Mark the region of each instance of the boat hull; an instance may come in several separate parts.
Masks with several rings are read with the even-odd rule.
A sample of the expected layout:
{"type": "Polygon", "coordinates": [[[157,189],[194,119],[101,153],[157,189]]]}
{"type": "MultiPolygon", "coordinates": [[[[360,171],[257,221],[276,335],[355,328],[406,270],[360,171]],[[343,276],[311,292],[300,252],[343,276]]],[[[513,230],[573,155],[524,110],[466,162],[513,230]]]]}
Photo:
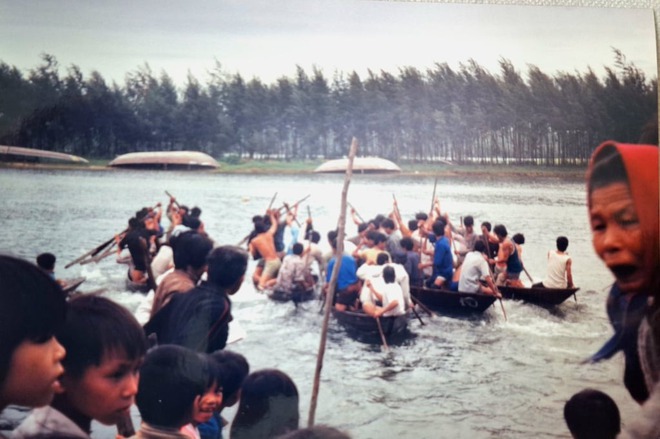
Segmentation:
{"type": "Polygon", "coordinates": [[[435,311],[446,314],[478,314],[482,313],[492,305],[496,299],[495,296],[478,293],[474,293],[458,292],[441,289],[411,286],[410,291],[412,296],[428,308],[435,311]]]}
{"type": "MultiPolygon", "coordinates": [[[[348,335],[357,340],[369,343],[376,343],[380,344],[381,340],[377,322],[375,318],[362,312],[344,311],[339,311],[333,308],[331,311],[336,320],[346,331],[348,335]]],[[[406,313],[405,315],[390,317],[380,317],[380,321],[383,333],[388,342],[401,338],[406,334],[409,317],[406,313]]]]}
{"type": "Polygon", "coordinates": [[[523,300],[523,301],[539,305],[551,306],[558,305],[562,303],[577,292],[580,288],[553,289],[555,288],[535,288],[537,287],[525,288],[509,287],[501,286],[499,289],[503,297],[516,300],[523,300]]]}

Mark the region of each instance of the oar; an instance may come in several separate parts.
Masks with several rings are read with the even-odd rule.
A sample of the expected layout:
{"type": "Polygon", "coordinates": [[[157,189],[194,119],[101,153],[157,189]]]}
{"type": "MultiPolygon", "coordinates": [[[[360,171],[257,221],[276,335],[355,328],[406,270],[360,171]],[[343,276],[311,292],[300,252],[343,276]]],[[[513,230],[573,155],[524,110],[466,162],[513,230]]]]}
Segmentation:
{"type": "MultiPolygon", "coordinates": [[[[266,210],[266,212],[270,211],[275,200],[277,196],[278,192],[275,192],[275,193],[271,199],[271,200],[266,210]]],[[[249,238],[252,232],[251,232],[245,236],[236,246],[240,246],[244,244],[249,238]]]]}
{"type": "Polygon", "coordinates": [[[418,299],[411,295],[411,300],[416,304],[431,317],[435,317],[435,313],[433,312],[420,301],[418,299]]]}
{"type": "MultiPolygon", "coordinates": [[[[496,279],[494,279],[494,275],[492,270],[490,266],[490,264],[487,264],[489,269],[489,273],[491,277],[492,280],[493,278],[493,284],[496,293],[501,295],[498,288],[496,284],[496,279]]],[[[490,244],[487,236],[485,234],[481,236],[485,239],[488,253],[488,258],[490,258],[490,244]]],[[[501,297],[497,299],[499,300],[504,316],[506,322],[507,320],[507,316],[501,297]]]]}
{"type": "Polygon", "coordinates": [[[365,223],[364,219],[361,216],[358,212],[350,202],[347,202],[348,206],[354,211],[359,220],[363,223],[365,223]]]}
{"type": "MultiPolygon", "coordinates": [[[[288,214],[291,214],[291,210],[292,210],[287,203],[284,203],[284,206],[287,211],[288,214]]],[[[302,227],[298,219],[294,216],[293,218],[296,223],[299,227],[302,227]]]]}
{"type": "Polygon", "coordinates": [[[524,266],[525,265],[523,265],[522,264],[523,270],[529,279],[533,286],[534,282],[534,281],[530,274],[529,274],[527,270],[524,266]]]}
{"type": "Polygon", "coordinates": [[[413,312],[416,317],[420,322],[420,324],[424,326],[425,324],[419,315],[414,306],[410,307],[412,308],[413,312]]]}
{"type": "Polygon", "coordinates": [[[375,317],[377,325],[381,339],[383,346],[383,347],[386,351],[389,350],[389,347],[386,341],[386,339],[384,335],[379,317],[375,317]]]}
{"type": "Polygon", "coordinates": [[[147,284],[151,290],[152,288],[155,294],[157,287],[151,266],[151,261],[146,240],[144,238],[140,238],[140,244],[144,253],[144,262],[146,266],[147,274],[147,284]]]}
{"type": "MultiPolygon", "coordinates": [[[[66,269],[87,258],[91,256],[95,256],[113,242],[115,241],[115,235],[113,237],[91,250],[86,253],[73,261],[67,264],[64,268],[66,269]]],[[[120,235],[128,231],[128,229],[126,229],[118,234],[120,235]]]]}
{"type": "Polygon", "coordinates": [[[177,208],[180,208],[180,204],[177,202],[175,197],[166,190],[165,189],[165,194],[171,199],[177,208]]]}
{"type": "Polygon", "coordinates": [[[267,212],[271,209],[274,202],[277,196],[278,192],[275,192],[268,206],[267,211],[267,212]]]}
{"type": "Polygon", "coordinates": [[[311,195],[312,194],[308,195],[299,200],[291,206],[288,206],[286,203],[277,210],[280,211],[283,209],[292,209],[294,208],[311,196],[311,195]]]}

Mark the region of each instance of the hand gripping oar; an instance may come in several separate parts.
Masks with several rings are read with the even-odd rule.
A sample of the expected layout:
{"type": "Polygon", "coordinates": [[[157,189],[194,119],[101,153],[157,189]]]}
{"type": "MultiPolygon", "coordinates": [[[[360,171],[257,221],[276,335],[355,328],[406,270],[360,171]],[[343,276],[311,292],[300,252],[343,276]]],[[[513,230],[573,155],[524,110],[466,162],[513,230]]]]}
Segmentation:
{"type": "Polygon", "coordinates": [[[386,340],[381,324],[380,319],[379,317],[375,317],[377,325],[381,339],[383,346],[383,347],[386,351],[389,350],[389,347],[386,341],[386,340]]]}
{"type": "Polygon", "coordinates": [[[178,208],[180,208],[180,204],[177,202],[175,197],[166,190],[165,189],[165,194],[171,199],[174,205],[178,208]]]}

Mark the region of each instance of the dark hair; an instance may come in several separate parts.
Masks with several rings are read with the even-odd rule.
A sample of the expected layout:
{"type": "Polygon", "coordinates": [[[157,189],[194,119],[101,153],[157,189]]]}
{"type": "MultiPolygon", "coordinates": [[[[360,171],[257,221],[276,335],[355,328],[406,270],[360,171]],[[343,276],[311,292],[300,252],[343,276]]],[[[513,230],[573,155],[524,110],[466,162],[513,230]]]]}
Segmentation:
{"type": "Polygon", "coordinates": [[[42,253],[37,256],[36,260],[37,264],[41,269],[49,271],[53,271],[56,261],[56,256],[51,253],[42,253]]]}
{"type": "Polygon", "coordinates": [[[378,214],[372,221],[377,229],[381,227],[383,223],[387,218],[386,216],[382,214],[378,214]]]}
{"type": "Polygon", "coordinates": [[[216,363],[221,370],[223,379],[222,383],[223,405],[232,398],[236,396],[249,372],[249,364],[244,356],[236,352],[225,350],[220,350],[210,354],[212,361],[216,363]]]}
{"type": "Polygon", "coordinates": [[[173,238],[171,241],[175,268],[180,270],[184,270],[189,266],[195,269],[200,269],[206,264],[208,255],[213,247],[213,242],[207,237],[194,231],[186,231],[173,238]]]}
{"type": "Polygon", "coordinates": [[[117,355],[123,354],[130,360],[137,360],[145,355],[147,344],[143,329],[132,314],[124,307],[104,297],[89,294],[77,296],[69,301],[68,311],[65,323],[56,334],[58,341],[63,345],[67,352],[65,357],[62,361],[66,374],[74,378],[81,378],[87,368],[100,365],[106,355],[113,353],[117,355]]]}
{"type": "Polygon", "coordinates": [[[304,249],[303,245],[300,243],[296,243],[292,246],[292,250],[293,254],[297,255],[301,255],[303,253],[304,249]]]}
{"type": "Polygon", "coordinates": [[[433,223],[433,224],[432,228],[433,232],[436,236],[444,236],[445,232],[445,223],[442,221],[438,220],[433,223]]]}
{"type": "Polygon", "coordinates": [[[405,237],[400,240],[400,243],[401,247],[408,251],[412,251],[414,247],[414,241],[409,237],[405,237]]]}
{"type": "Polygon", "coordinates": [[[620,413],[616,403],[606,394],[600,391],[592,389],[584,389],[571,397],[566,403],[564,407],[564,417],[570,431],[574,438],[579,439],[589,439],[594,438],[605,439],[610,438],[614,439],[617,436],[621,429],[620,413]]]}
{"type": "Polygon", "coordinates": [[[514,243],[521,245],[525,243],[525,239],[524,235],[520,233],[516,233],[511,238],[514,243]]]}
{"type": "Polygon", "coordinates": [[[417,220],[413,219],[408,221],[408,229],[412,232],[418,229],[418,224],[417,220]]]}
{"type": "Polygon", "coordinates": [[[482,240],[476,240],[474,246],[474,251],[476,251],[482,253],[487,253],[486,245],[485,244],[482,240]]]}
{"type": "Polygon", "coordinates": [[[360,223],[357,228],[358,233],[360,233],[367,229],[368,228],[368,224],[363,222],[364,223],[360,223]]]}
{"type": "Polygon", "coordinates": [[[466,227],[473,226],[474,224],[474,220],[472,216],[468,215],[463,219],[463,223],[466,227]]]}
{"type": "Polygon", "coordinates": [[[190,212],[190,216],[199,218],[201,216],[202,210],[198,207],[196,206],[192,208],[190,212]]]}
{"type": "Polygon", "coordinates": [[[564,236],[561,236],[556,239],[556,245],[558,250],[562,252],[563,252],[567,249],[569,242],[568,238],[564,236]]]}
{"type": "Polygon", "coordinates": [[[370,230],[366,235],[366,239],[367,239],[374,242],[375,243],[378,238],[379,232],[376,230],[370,230]]]}
{"type": "Polygon", "coordinates": [[[201,225],[201,220],[197,217],[189,215],[184,215],[182,219],[182,224],[187,227],[188,227],[193,230],[198,230],[201,225]]]}
{"type": "Polygon", "coordinates": [[[264,233],[265,232],[269,230],[269,225],[265,222],[262,220],[254,222],[254,231],[258,234],[264,233]]]}
{"type": "Polygon", "coordinates": [[[388,236],[383,233],[377,232],[375,232],[374,239],[373,238],[374,245],[377,245],[381,243],[386,242],[388,238],[386,237],[388,236]]]}
{"type": "Polygon", "coordinates": [[[394,221],[390,218],[387,218],[382,221],[381,226],[386,229],[395,229],[395,225],[394,221]]]}
{"type": "Polygon", "coordinates": [[[388,253],[384,252],[379,252],[376,258],[376,264],[379,265],[383,265],[389,262],[390,260],[388,253]]]}
{"type": "Polygon", "coordinates": [[[274,369],[264,369],[250,374],[244,381],[241,391],[241,398],[238,409],[231,426],[230,438],[235,439],[268,439],[297,429],[299,424],[299,398],[296,386],[289,376],[281,371],[274,369]]]}
{"type": "Polygon", "coordinates": [[[277,438],[275,439],[351,439],[349,435],[333,427],[322,425],[315,425],[315,426],[297,430],[277,438]]]}
{"type": "Polygon", "coordinates": [[[508,233],[506,227],[500,223],[493,228],[493,232],[499,237],[505,238],[506,237],[508,233]]]}
{"type": "Polygon", "coordinates": [[[2,388],[9,371],[10,363],[15,350],[25,339],[39,344],[48,341],[55,333],[63,323],[66,315],[66,307],[65,296],[60,287],[50,276],[37,266],[25,260],[6,255],[0,255],[0,388],[2,388]]]}
{"type": "Polygon", "coordinates": [[[386,283],[392,283],[394,282],[396,278],[396,274],[394,268],[391,266],[385,266],[383,270],[383,277],[386,283]]]}
{"type": "Polygon", "coordinates": [[[239,247],[226,245],[212,250],[207,259],[208,267],[208,281],[220,287],[232,287],[242,278],[246,271],[248,259],[248,253],[239,247]]]}
{"type": "Polygon", "coordinates": [[[133,230],[140,229],[143,224],[142,223],[142,222],[135,217],[133,217],[128,220],[128,225],[131,230],[133,230]]]}
{"type": "Polygon", "coordinates": [[[314,243],[319,243],[321,238],[320,233],[316,231],[311,231],[309,235],[309,240],[314,243]]]}
{"type": "Polygon", "coordinates": [[[621,182],[628,185],[628,178],[626,169],[621,156],[616,147],[610,144],[601,148],[597,155],[593,157],[593,165],[588,184],[589,196],[596,189],[604,187],[616,182],[621,182]]]}
{"type": "Polygon", "coordinates": [[[490,232],[492,227],[490,222],[486,221],[483,221],[481,225],[486,228],[488,232],[490,232]]]}
{"type": "Polygon", "coordinates": [[[422,220],[426,221],[428,219],[428,215],[426,213],[422,212],[419,212],[415,214],[416,221],[417,220],[422,220]]]}
{"type": "Polygon", "coordinates": [[[337,230],[331,230],[327,232],[327,238],[328,242],[330,242],[336,239],[338,235],[338,234],[337,230]]]}
{"type": "Polygon", "coordinates": [[[171,428],[179,428],[191,421],[193,404],[196,397],[205,393],[210,374],[208,362],[195,352],[189,349],[175,345],[162,345],[148,352],[141,368],[137,395],[135,400],[141,416],[144,421],[153,426],[171,428]]]}

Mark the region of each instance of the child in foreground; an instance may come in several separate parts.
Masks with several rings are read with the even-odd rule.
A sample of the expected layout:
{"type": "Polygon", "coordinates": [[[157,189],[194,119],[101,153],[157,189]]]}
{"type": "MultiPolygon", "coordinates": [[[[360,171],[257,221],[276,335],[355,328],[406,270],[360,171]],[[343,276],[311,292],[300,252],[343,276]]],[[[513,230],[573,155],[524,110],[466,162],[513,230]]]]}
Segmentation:
{"type": "Polygon", "coordinates": [[[65,325],[55,334],[68,352],[63,362],[65,372],[61,379],[62,393],[57,394],[49,406],[34,410],[15,431],[15,437],[33,437],[37,435],[62,436],[78,438],[90,438],[92,419],[106,425],[115,425],[128,414],[137,392],[139,368],[146,351],[146,339],[140,326],[128,310],[108,299],[93,295],[83,295],[70,300],[65,325]]]}
{"type": "Polygon", "coordinates": [[[207,390],[210,379],[209,362],[192,350],[176,345],[163,345],[149,351],[140,370],[139,389],[136,398],[136,404],[142,418],[142,423],[139,430],[133,438],[172,438],[189,439],[187,435],[181,432],[182,428],[193,421],[195,405],[200,401],[207,390]]]}
{"type": "Polygon", "coordinates": [[[61,361],[65,355],[65,350],[54,335],[64,321],[66,313],[65,297],[60,288],[51,277],[36,266],[24,260],[5,255],[0,255],[0,412],[10,403],[30,407],[39,407],[50,403],[56,390],[60,388],[59,379],[63,371],[61,361]]]}

